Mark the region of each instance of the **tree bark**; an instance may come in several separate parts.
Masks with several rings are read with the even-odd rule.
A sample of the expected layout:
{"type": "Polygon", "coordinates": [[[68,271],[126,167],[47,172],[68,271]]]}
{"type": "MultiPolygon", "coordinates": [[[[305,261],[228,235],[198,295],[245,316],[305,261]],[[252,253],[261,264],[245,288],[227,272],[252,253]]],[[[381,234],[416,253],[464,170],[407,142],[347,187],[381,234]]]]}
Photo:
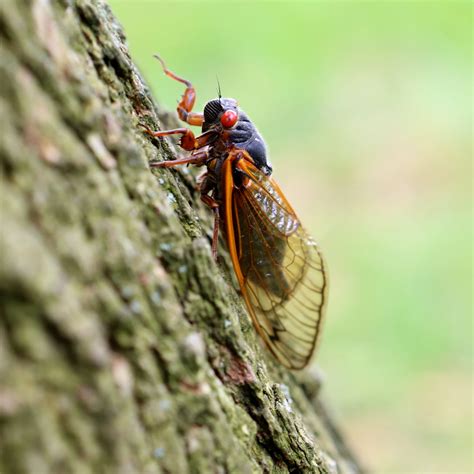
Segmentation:
{"type": "Polygon", "coordinates": [[[140,473],[361,472],[318,397],[318,381],[311,372],[294,375],[281,367],[262,348],[237,292],[224,247],[217,266],[210,253],[211,214],[199,203],[194,170],[150,170],[148,162],[173,157],[176,149],[166,141],[148,139],[137,125],[142,121],[155,128],[168,126],[177,119],[158,108],[129,54],[123,31],[104,2],[86,0],[5,0],[0,4],[1,134],[1,246],[0,291],[3,305],[0,323],[0,473],[140,473]]]}

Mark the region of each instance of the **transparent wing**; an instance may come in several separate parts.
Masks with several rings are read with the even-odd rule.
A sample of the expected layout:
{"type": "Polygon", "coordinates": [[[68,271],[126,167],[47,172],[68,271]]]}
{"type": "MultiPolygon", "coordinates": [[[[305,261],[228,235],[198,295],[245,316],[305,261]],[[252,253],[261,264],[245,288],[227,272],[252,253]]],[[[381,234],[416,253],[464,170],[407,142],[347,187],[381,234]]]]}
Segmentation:
{"type": "Polygon", "coordinates": [[[234,186],[230,195],[232,224],[226,227],[233,233],[228,239],[234,265],[244,298],[256,328],[275,357],[285,366],[294,369],[300,369],[307,365],[315,348],[321,328],[327,297],[327,274],[323,258],[317,245],[303,229],[298,218],[273,179],[266,176],[247,160],[236,160],[232,171],[241,182],[234,186]]]}

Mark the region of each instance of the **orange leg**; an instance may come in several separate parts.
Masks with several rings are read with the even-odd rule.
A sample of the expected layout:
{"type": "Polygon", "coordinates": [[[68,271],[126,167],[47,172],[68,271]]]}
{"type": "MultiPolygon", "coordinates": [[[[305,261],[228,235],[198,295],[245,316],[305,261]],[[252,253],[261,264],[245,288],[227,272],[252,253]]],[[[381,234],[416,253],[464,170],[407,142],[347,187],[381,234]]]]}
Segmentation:
{"type": "Polygon", "coordinates": [[[147,134],[153,137],[161,137],[178,134],[182,135],[180,142],[180,146],[184,149],[188,151],[193,150],[197,148],[196,138],[193,132],[189,129],[185,128],[181,128],[169,130],[161,131],[153,131],[147,126],[143,124],[139,124],[144,130],[147,134]]]}
{"type": "Polygon", "coordinates": [[[150,163],[150,167],[165,168],[173,167],[178,165],[182,165],[186,164],[187,165],[191,164],[193,165],[200,166],[204,165],[207,160],[209,156],[208,150],[201,150],[191,155],[191,156],[175,160],[150,163]]]}
{"type": "Polygon", "coordinates": [[[178,104],[177,109],[178,114],[181,120],[191,125],[197,126],[201,126],[204,121],[203,113],[192,112],[196,97],[195,89],[189,81],[178,76],[169,70],[167,68],[163,60],[157,55],[153,56],[160,61],[165,74],[173,79],[186,85],[186,88],[181,100],[178,104]]]}
{"type": "Polygon", "coordinates": [[[170,130],[158,131],[153,131],[147,126],[143,124],[139,124],[144,130],[144,132],[153,137],[161,137],[178,134],[182,135],[180,142],[180,146],[185,150],[190,151],[198,149],[210,144],[216,137],[216,133],[213,131],[208,131],[204,133],[197,137],[195,137],[194,133],[190,129],[184,128],[179,128],[170,130]]]}

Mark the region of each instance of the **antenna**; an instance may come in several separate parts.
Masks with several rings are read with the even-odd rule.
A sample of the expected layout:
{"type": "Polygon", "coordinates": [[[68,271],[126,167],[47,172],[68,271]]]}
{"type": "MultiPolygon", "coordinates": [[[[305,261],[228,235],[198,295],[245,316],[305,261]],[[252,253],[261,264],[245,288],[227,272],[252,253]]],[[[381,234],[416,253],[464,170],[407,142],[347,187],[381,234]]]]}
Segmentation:
{"type": "Polygon", "coordinates": [[[219,103],[221,98],[222,98],[221,89],[219,81],[217,74],[216,77],[218,88],[218,93],[219,103]]]}

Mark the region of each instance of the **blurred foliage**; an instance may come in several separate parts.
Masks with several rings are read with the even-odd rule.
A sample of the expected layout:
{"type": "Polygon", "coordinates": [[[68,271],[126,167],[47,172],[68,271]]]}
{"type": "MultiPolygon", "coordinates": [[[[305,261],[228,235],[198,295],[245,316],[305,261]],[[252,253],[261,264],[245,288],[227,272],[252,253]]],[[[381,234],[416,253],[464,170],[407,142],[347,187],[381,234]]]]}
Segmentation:
{"type": "Polygon", "coordinates": [[[267,139],[275,176],[326,254],[330,268],[331,290],[327,322],[317,362],[326,374],[325,396],[333,401],[350,437],[368,467],[377,472],[471,472],[472,270],[472,205],[471,201],[472,93],[472,5],[468,2],[177,2],[113,0],[111,6],[123,23],[134,57],[164,106],[173,109],[183,87],[165,77],[151,54],[159,52],[172,70],[192,81],[198,92],[196,111],[216,95],[218,76],[224,96],[236,97],[267,139]]]}

